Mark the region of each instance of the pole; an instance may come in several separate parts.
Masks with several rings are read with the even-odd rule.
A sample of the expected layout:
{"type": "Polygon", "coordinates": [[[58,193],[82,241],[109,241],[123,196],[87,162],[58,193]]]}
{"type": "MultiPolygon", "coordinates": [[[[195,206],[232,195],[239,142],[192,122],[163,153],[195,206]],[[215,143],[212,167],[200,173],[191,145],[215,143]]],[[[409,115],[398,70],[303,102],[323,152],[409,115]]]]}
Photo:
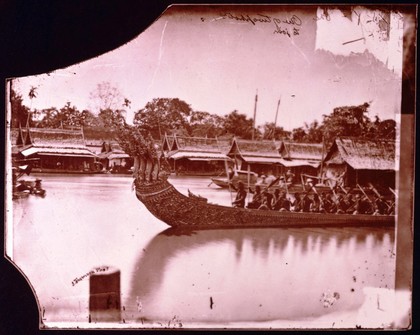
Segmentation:
{"type": "Polygon", "coordinates": [[[321,184],[325,183],[324,182],[323,177],[323,170],[324,160],[325,156],[324,158],[325,148],[325,138],[323,134],[322,139],[322,151],[321,166],[320,170],[321,184]]]}
{"type": "Polygon", "coordinates": [[[256,94],[255,98],[254,111],[253,123],[252,136],[252,140],[254,140],[255,134],[256,115],[257,106],[258,96],[258,88],[256,94]]]}
{"type": "Polygon", "coordinates": [[[275,139],[275,133],[277,122],[278,114],[280,105],[281,97],[280,97],[278,101],[277,108],[275,116],[274,124],[273,135],[273,139],[275,139]]]}
{"type": "Polygon", "coordinates": [[[230,182],[228,167],[227,161],[225,158],[224,163],[225,161],[225,166],[227,178],[229,190],[231,202],[232,205],[233,198],[232,200],[231,184],[231,180],[230,182]]]}

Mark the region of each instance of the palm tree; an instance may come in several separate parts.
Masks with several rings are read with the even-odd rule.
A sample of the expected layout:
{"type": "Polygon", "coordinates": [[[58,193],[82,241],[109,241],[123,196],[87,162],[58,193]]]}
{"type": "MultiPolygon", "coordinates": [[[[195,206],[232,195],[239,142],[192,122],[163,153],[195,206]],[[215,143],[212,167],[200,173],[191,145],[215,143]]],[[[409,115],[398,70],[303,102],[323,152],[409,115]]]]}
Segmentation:
{"type": "Polygon", "coordinates": [[[36,89],[37,91],[37,87],[31,86],[30,91],[29,89],[28,97],[30,98],[31,102],[30,110],[28,114],[27,123],[27,125],[25,126],[29,127],[29,118],[32,112],[32,101],[35,97],[36,99],[37,94],[36,89]]]}

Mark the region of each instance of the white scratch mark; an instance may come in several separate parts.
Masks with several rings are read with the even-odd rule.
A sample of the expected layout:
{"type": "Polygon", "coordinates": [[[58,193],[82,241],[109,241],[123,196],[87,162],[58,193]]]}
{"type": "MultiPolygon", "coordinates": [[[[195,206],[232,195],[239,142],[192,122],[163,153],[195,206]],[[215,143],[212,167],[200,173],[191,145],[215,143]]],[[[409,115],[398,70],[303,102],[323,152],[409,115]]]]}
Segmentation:
{"type": "Polygon", "coordinates": [[[163,53],[163,40],[168,21],[166,21],[162,31],[161,36],[159,50],[158,63],[153,75],[152,79],[149,86],[148,87],[149,90],[152,85],[153,85],[156,75],[160,67],[163,53]]]}
{"type": "Polygon", "coordinates": [[[299,52],[303,57],[308,64],[309,65],[311,65],[311,63],[308,58],[305,54],[295,43],[293,39],[291,39],[291,43],[299,52]]]}

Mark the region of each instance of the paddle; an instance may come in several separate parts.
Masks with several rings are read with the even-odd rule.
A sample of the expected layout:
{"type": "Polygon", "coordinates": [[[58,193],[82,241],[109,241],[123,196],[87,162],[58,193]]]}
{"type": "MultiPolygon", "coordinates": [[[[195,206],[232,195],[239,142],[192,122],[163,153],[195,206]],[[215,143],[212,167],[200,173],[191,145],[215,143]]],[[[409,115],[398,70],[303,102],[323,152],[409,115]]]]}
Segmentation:
{"type": "Polygon", "coordinates": [[[397,195],[395,191],[390,187],[389,186],[389,190],[393,193],[396,198],[397,198],[397,195]]]}
{"type": "MultiPolygon", "coordinates": [[[[267,190],[275,184],[280,180],[280,177],[278,177],[270,183],[265,189],[266,190],[267,190]]],[[[286,186],[287,188],[287,185],[286,186]]]]}
{"type": "Polygon", "coordinates": [[[361,190],[365,197],[366,197],[373,207],[372,211],[373,209],[373,212],[375,208],[374,203],[367,195],[363,189],[358,183],[357,185],[360,190],[361,190]]]}
{"type": "Polygon", "coordinates": [[[370,189],[379,197],[381,197],[380,193],[379,193],[373,185],[372,183],[368,183],[370,189]]]}
{"type": "MultiPolygon", "coordinates": [[[[213,178],[212,181],[206,186],[209,187],[210,187],[210,186],[213,182],[213,178]]],[[[215,177],[218,177],[223,173],[225,172],[221,171],[223,172],[219,173],[220,174],[215,177]]],[[[228,177],[229,179],[229,176],[228,177]]]]}

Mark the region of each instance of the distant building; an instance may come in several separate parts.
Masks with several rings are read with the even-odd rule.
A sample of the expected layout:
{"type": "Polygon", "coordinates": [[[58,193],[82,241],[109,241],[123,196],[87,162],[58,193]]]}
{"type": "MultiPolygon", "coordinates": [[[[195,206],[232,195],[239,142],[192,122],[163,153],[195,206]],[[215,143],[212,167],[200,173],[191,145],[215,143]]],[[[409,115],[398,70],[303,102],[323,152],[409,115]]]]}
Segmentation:
{"type": "Polygon", "coordinates": [[[281,166],[280,173],[285,174],[290,169],[295,176],[295,181],[298,182],[301,180],[301,175],[318,176],[318,172],[323,158],[326,154],[323,150],[323,144],[309,143],[282,142],[279,148],[279,152],[282,158],[280,164],[281,166]]]}
{"type": "Polygon", "coordinates": [[[133,164],[133,159],[129,155],[124,152],[118,143],[114,142],[105,142],[105,140],[102,144],[101,151],[98,155],[99,162],[101,163],[103,168],[110,171],[114,173],[128,173],[130,168],[133,164]]]}
{"type": "Polygon", "coordinates": [[[362,186],[369,186],[370,183],[376,187],[381,188],[386,190],[388,187],[395,188],[395,173],[397,169],[397,163],[395,153],[395,141],[379,140],[369,140],[353,138],[337,138],[334,142],[327,154],[324,161],[324,177],[334,180],[341,175],[345,186],[355,187],[358,184],[362,186]]]}
{"type": "Polygon", "coordinates": [[[249,165],[249,170],[261,174],[278,174],[279,166],[281,162],[281,156],[279,153],[279,142],[273,141],[247,140],[234,138],[230,148],[227,154],[235,163],[236,168],[239,170],[247,170],[249,165]]]}
{"type": "Polygon", "coordinates": [[[68,129],[32,128],[19,129],[16,138],[16,143],[14,151],[16,152],[16,159],[32,160],[33,171],[52,172],[93,172],[97,170],[95,163],[96,155],[86,147],[82,128],[74,130],[68,129]]]}
{"type": "MultiPolygon", "coordinates": [[[[229,159],[222,151],[216,138],[189,137],[175,136],[174,135],[170,151],[167,152],[166,156],[171,169],[178,174],[201,175],[211,175],[220,174],[226,171],[225,166],[225,162],[229,159]]],[[[163,142],[162,149],[170,143],[168,142],[163,142]]]]}

